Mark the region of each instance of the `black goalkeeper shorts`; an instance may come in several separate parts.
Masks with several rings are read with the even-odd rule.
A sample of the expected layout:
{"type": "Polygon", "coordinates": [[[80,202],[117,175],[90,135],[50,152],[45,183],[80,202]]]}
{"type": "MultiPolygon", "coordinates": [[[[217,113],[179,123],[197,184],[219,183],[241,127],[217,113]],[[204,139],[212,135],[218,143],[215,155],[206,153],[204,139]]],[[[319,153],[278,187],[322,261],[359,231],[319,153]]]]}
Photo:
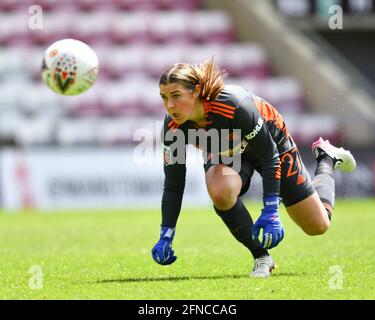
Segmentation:
{"type": "MultiPolygon", "coordinates": [[[[293,149],[280,155],[281,165],[281,172],[280,195],[285,206],[288,207],[301,201],[312,195],[315,191],[309,174],[301,159],[298,149],[295,146],[293,149]]],[[[253,165],[248,161],[241,159],[241,169],[239,173],[242,180],[242,187],[239,196],[244,195],[249,189],[254,170],[256,170],[262,175],[261,169],[253,167],[253,165]]],[[[205,172],[207,172],[209,168],[218,162],[213,163],[209,160],[204,166],[205,172]]]]}

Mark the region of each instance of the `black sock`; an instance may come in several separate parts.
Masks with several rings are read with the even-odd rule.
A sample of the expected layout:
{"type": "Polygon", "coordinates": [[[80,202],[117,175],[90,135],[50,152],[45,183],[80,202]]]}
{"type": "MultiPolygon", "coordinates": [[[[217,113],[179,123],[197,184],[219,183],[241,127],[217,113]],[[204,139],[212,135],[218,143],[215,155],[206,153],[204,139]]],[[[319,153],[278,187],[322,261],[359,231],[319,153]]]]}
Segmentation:
{"type": "Polygon", "coordinates": [[[313,179],[313,184],[317,192],[327,211],[328,218],[331,220],[332,211],[334,207],[335,199],[335,183],[333,173],[333,160],[328,156],[324,156],[318,160],[317,167],[315,172],[315,176],[313,179]]]}
{"type": "Polygon", "coordinates": [[[249,249],[255,259],[268,254],[267,250],[261,247],[259,241],[252,239],[252,230],[253,222],[251,217],[248,211],[241,200],[239,198],[235,205],[231,209],[223,211],[218,209],[214,206],[215,211],[219,215],[235,238],[249,249]]]}

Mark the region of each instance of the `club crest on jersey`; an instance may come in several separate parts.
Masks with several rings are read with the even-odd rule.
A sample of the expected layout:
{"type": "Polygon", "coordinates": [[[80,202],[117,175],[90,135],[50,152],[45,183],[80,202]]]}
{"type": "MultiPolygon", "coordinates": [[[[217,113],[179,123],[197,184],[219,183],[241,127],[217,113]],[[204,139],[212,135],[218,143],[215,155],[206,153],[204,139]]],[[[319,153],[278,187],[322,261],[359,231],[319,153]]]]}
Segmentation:
{"type": "Polygon", "coordinates": [[[170,147],[163,145],[163,153],[164,165],[166,165],[167,166],[172,164],[173,163],[172,160],[172,153],[170,147]]]}

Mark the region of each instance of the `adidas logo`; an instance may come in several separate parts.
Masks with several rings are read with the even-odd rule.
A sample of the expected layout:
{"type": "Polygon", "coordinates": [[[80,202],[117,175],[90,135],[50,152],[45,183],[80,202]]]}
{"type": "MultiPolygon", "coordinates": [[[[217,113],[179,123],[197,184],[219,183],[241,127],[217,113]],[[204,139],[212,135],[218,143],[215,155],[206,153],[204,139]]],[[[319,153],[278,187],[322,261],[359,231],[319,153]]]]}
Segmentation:
{"type": "Polygon", "coordinates": [[[265,204],[267,206],[278,206],[279,205],[279,201],[277,200],[275,201],[266,201],[265,204]]]}

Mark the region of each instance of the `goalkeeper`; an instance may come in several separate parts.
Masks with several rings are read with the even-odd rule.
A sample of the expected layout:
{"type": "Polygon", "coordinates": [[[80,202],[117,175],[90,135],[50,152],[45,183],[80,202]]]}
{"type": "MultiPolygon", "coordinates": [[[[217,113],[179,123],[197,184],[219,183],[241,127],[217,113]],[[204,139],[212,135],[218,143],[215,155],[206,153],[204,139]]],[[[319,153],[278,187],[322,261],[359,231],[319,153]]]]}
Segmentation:
{"type": "Polygon", "coordinates": [[[183,155],[186,144],[192,144],[203,149],[205,161],[204,165],[206,186],[215,211],[236,239],[249,249],[255,261],[252,276],[257,277],[268,277],[274,267],[274,262],[267,250],[277,246],[284,237],[284,230],[279,213],[279,206],[282,201],[290,217],[308,235],[321,235],[329,228],[334,204],[335,191],[334,170],[339,169],[348,173],[355,169],[356,163],[350,152],[341,148],[337,148],[321,138],[312,144],[312,150],[317,162],[315,177],[311,179],[302,161],[297,147],[288,131],[282,117],[275,108],[263,99],[252,94],[242,87],[224,84],[225,73],[211,60],[198,66],[187,64],[175,64],[161,76],[159,84],[160,94],[167,113],[164,122],[163,137],[165,181],[162,202],[162,215],[160,239],[152,249],[152,257],[158,264],[165,265],[173,263],[176,259],[172,246],[184,192],[186,168],[183,155]],[[263,193],[263,209],[255,224],[240,198],[249,188],[254,169],[262,175],[263,193]],[[188,134],[190,130],[207,132],[217,129],[220,139],[230,140],[231,148],[215,150],[213,142],[189,141],[188,134]],[[181,136],[185,137],[181,148],[174,148],[177,144],[176,139],[181,136]],[[236,166],[240,159],[240,167],[236,166]]]}

